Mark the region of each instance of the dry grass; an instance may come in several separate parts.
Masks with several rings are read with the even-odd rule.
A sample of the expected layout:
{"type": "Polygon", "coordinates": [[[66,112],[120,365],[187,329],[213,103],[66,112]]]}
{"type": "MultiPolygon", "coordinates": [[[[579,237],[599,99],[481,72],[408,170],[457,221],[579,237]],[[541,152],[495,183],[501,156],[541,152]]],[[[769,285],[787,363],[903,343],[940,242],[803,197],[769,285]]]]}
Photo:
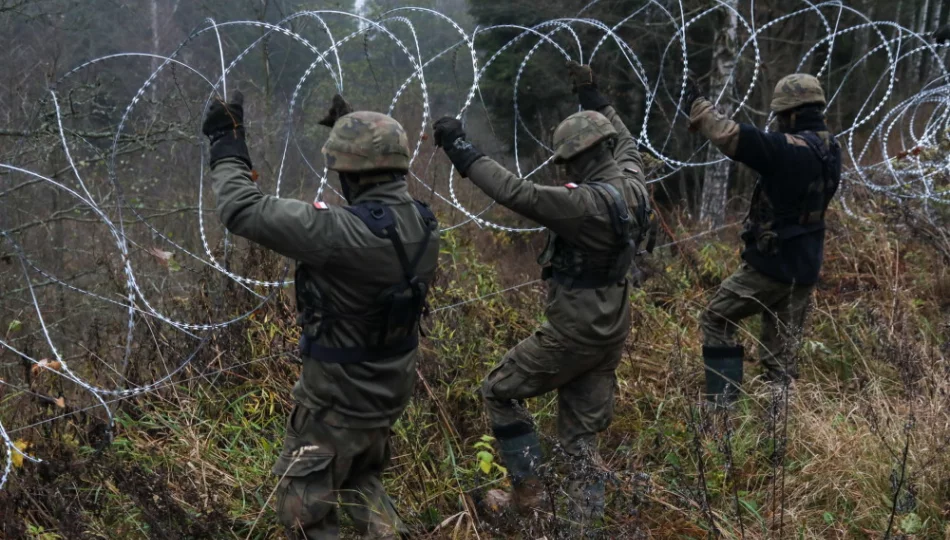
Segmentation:
{"type": "MultiPolygon", "coordinates": [[[[601,450],[612,472],[607,533],[616,538],[688,538],[717,534],[724,538],[882,538],[892,519],[891,537],[944,538],[950,519],[950,366],[947,361],[948,275],[940,252],[906,220],[854,219],[837,215],[829,232],[827,264],[801,351],[803,377],[789,397],[787,415],[782,397],[755,380],[746,387],[748,393],[727,421],[699,407],[702,380],[697,317],[711,291],[737,264],[734,232],[681,245],[677,254],[659,254],[653,264],[659,273],[631,298],[636,319],[620,374],[615,422],[601,439],[601,450]]],[[[21,467],[0,498],[1,531],[9,538],[279,538],[280,533],[267,503],[275,483],[268,470],[279,448],[296,366],[289,361],[295,339],[289,294],[243,323],[218,334],[176,382],[122,405],[116,441],[109,447],[96,446],[101,417],[80,412],[15,434],[48,462],[21,467]]],[[[505,350],[531,331],[541,318],[541,290],[533,285],[440,313],[431,320],[416,397],[394,429],[393,465],[386,479],[401,511],[423,538],[555,537],[567,530],[560,514],[532,522],[492,518],[480,505],[485,490],[507,484],[501,469],[480,470],[488,427],[476,393],[480,379],[505,350]]],[[[534,278],[533,252],[539,239],[505,234],[449,234],[432,302],[436,308],[498,291],[534,278]]],[[[37,422],[60,413],[29,394],[5,395],[0,412],[8,426],[13,416],[37,422]]],[[[528,403],[544,433],[552,434],[557,402],[549,396],[528,403]]],[[[142,364],[133,375],[144,380],[175,360],[168,355],[142,364]]],[[[252,249],[244,255],[263,273],[275,260],[252,249]]],[[[562,474],[557,456],[547,479],[556,490],[562,474]]],[[[753,351],[756,324],[752,321],[742,338],[753,351]]],[[[252,300],[235,295],[235,311],[252,300]]],[[[34,390],[55,393],[40,380],[34,390]]]]}

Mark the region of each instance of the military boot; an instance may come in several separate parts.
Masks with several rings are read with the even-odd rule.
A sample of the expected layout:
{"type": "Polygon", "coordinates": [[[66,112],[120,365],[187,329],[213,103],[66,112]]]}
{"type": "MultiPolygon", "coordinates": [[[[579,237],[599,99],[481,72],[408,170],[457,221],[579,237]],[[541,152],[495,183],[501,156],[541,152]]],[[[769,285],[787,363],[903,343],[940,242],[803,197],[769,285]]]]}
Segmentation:
{"type": "Polygon", "coordinates": [[[514,426],[496,426],[494,430],[500,449],[503,460],[510,476],[513,487],[512,500],[515,509],[522,513],[528,513],[543,506],[544,487],[537,472],[538,467],[542,461],[543,457],[539,439],[530,425],[524,426],[519,424],[514,426]]]}
{"type": "Polygon", "coordinates": [[[603,521],[605,506],[605,483],[602,477],[597,476],[593,478],[582,478],[571,480],[567,489],[569,499],[570,519],[584,529],[600,526],[603,521]]]}
{"type": "Polygon", "coordinates": [[[724,406],[732,404],[737,400],[743,377],[743,350],[742,346],[728,347],[703,346],[703,352],[705,371],[705,392],[708,400],[724,406]]]}

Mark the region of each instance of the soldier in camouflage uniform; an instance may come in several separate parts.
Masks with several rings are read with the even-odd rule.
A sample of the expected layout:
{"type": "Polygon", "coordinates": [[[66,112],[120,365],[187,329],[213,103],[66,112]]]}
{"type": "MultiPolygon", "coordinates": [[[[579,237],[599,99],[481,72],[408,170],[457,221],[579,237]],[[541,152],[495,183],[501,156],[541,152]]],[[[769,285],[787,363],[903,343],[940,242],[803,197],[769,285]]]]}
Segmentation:
{"type": "Polygon", "coordinates": [[[329,169],[337,171],[349,206],[341,207],[265,196],[253,182],[251,164],[244,138],[242,99],[237,95],[232,103],[216,102],[209,109],[203,129],[211,140],[210,155],[218,215],[228,230],[297,261],[295,283],[303,368],[292,394],[296,403],[289,417],[283,450],[272,472],[280,478],[277,490],[277,514],[291,538],[330,539],[339,538],[338,498],[366,538],[395,538],[402,526],[380,480],[388,462],[390,428],[406,407],[414,386],[419,324],[427,288],[436,269],[440,236],[433,213],[408,195],[405,179],[410,157],[405,131],[393,118],[375,112],[349,112],[349,106],[338,95],[323,125],[333,126],[323,151],[329,169]]]}
{"type": "Polygon", "coordinates": [[[612,418],[616,372],[631,325],[629,298],[632,285],[628,275],[652,215],[636,143],[618,115],[595,86],[590,68],[571,63],[569,69],[584,110],[565,119],[554,132],[555,162],[565,166],[573,182],[558,187],[539,185],[518,177],[473,147],[458,120],[446,116],[435,123],[435,143],[442,147],[459,172],[497,202],[549,229],[549,244],[539,260],[549,289],[545,323],[532,335],[510,350],[483,381],[482,392],[495,436],[514,486],[513,503],[522,511],[541,505],[542,486],[536,470],[543,457],[532,419],[522,407],[523,400],[553,391],[558,391],[558,436],[563,450],[576,459],[576,475],[569,488],[577,518],[587,522],[599,520],[604,510],[604,485],[595,436],[608,427],[612,418]]]}
{"type": "Polygon", "coordinates": [[[794,74],[781,79],[775,89],[770,109],[777,114],[779,132],[765,132],[751,125],[737,123],[725,117],[700,92],[692,80],[686,103],[691,103],[691,129],[699,131],[727,156],[750,167],[760,174],[742,235],[745,245],[740,269],[725,281],[710,302],[701,319],[704,336],[703,352],[706,369],[707,392],[712,398],[732,402],[737,396],[742,377],[743,348],[737,345],[735,335],[739,322],[746,317],[761,314],[760,358],[768,380],[783,382],[797,377],[795,354],[803,329],[807,309],[821,269],[825,231],[825,212],[838,187],[841,167],[840,148],[825,123],[822,110],[827,101],[816,77],[804,74],[794,74]]]}

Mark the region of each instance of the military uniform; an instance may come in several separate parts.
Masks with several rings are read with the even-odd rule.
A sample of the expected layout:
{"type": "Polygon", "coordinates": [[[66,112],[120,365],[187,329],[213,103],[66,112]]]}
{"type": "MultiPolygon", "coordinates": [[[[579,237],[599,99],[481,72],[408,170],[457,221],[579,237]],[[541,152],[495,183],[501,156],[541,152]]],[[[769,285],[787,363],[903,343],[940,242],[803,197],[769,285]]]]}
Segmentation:
{"type": "Polygon", "coordinates": [[[272,471],[280,478],[277,490],[277,514],[291,538],[321,539],[339,537],[338,497],[358,528],[370,538],[394,538],[401,525],[379,478],[388,464],[390,428],[408,404],[413,389],[418,351],[418,319],[437,265],[439,236],[434,216],[409,196],[402,173],[408,168],[408,145],[404,131],[393,119],[377,113],[356,112],[337,120],[324,151],[330,169],[341,173],[341,181],[348,184],[350,207],[340,207],[263,195],[252,180],[249,159],[238,155],[216,159],[212,146],[213,174],[218,215],[228,230],[297,261],[295,280],[303,369],[292,395],[296,403],[288,421],[283,450],[272,471]]]}
{"type": "MultiPolygon", "coordinates": [[[[582,463],[579,469],[590,470],[599,464],[595,436],[611,423],[616,372],[631,325],[629,298],[632,285],[627,276],[652,215],[636,143],[614,109],[601,96],[592,106],[568,118],[555,130],[556,162],[567,164],[574,181],[559,187],[539,185],[516,176],[493,160],[480,154],[466,141],[457,121],[445,118],[436,124],[437,138],[457,168],[493,200],[549,229],[549,243],[540,259],[548,287],[544,323],[535,333],[511,349],[483,381],[482,392],[493,429],[515,488],[515,502],[523,509],[540,503],[537,466],[543,457],[531,417],[521,406],[522,400],[556,390],[558,394],[558,434],[562,449],[582,463]]],[[[568,490],[582,519],[602,516],[604,489],[601,478],[576,478],[568,490]]]]}
{"type": "Polygon", "coordinates": [[[840,149],[825,124],[820,109],[826,100],[817,79],[807,75],[795,74],[782,79],[777,86],[771,108],[787,123],[782,132],[765,132],[750,125],[737,123],[725,117],[705,98],[695,99],[691,112],[691,128],[699,131],[729,157],[750,167],[760,174],[742,235],[745,245],[741,268],[723,283],[703,314],[701,324],[704,335],[704,353],[707,369],[707,390],[712,395],[727,393],[734,400],[736,390],[723,376],[735,383],[741,383],[742,348],[737,346],[735,335],[740,320],[753,315],[761,315],[760,358],[770,379],[777,380],[797,376],[795,352],[802,333],[809,300],[817,282],[823,259],[826,210],[838,187],[841,167],[840,149]]]}

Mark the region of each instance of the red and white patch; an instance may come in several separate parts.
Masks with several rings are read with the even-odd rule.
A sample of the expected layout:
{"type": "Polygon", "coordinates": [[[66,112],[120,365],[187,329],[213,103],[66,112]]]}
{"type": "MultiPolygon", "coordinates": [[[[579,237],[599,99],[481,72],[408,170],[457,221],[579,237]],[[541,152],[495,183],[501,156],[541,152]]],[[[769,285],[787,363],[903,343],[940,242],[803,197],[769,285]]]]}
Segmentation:
{"type": "Polygon", "coordinates": [[[571,182],[564,184],[564,188],[565,187],[572,190],[575,189],[579,188],[578,184],[571,182]]]}
{"type": "Polygon", "coordinates": [[[329,210],[329,206],[326,202],[318,201],[313,203],[313,206],[318,210],[329,210]]]}

